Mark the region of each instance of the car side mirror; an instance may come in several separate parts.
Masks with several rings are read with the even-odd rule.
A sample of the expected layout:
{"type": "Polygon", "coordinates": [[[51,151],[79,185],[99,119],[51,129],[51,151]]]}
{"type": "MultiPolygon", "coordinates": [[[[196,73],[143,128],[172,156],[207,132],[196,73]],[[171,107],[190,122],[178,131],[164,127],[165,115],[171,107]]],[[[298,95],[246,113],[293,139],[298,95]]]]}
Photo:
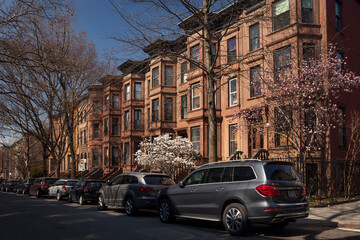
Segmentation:
{"type": "Polygon", "coordinates": [[[182,181],[180,181],[178,185],[179,185],[180,188],[184,188],[185,186],[184,182],[182,181]]]}

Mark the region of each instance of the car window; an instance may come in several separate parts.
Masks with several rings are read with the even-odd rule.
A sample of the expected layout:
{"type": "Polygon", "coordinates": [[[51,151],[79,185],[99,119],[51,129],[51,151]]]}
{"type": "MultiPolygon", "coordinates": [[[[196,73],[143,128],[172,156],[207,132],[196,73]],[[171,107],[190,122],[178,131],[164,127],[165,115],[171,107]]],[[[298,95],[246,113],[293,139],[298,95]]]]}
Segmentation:
{"type": "Polygon", "coordinates": [[[37,184],[39,184],[40,183],[42,179],[36,179],[34,183],[37,184]]]}
{"type": "Polygon", "coordinates": [[[32,179],[29,179],[28,182],[30,183],[32,183],[36,180],[32,179]]]}
{"type": "Polygon", "coordinates": [[[130,184],[137,184],[138,182],[138,178],[135,176],[130,176],[130,184]]]}
{"type": "Polygon", "coordinates": [[[205,182],[206,183],[212,183],[221,182],[222,175],[224,170],[224,168],[212,168],[210,169],[209,169],[205,182]]]}
{"type": "Polygon", "coordinates": [[[231,182],[233,178],[233,167],[226,167],[223,174],[222,179],[221,181],[224,182],[231,182]]]}
{"type": "Polygon", "coordinates": [[[63,184],[70,186],[75,186],[76,183],[77,185],[78,181],[65,181],[67,182],[63,184]]]}
{"type": "Polygon", "coordinates": [[[168,186],[173,185],[176,183],[168,176],[163,176],[151,175],[147,175],[149,176],[145,176],[144,179],[145,183],[149,185],[166,185],[168,186]]]}
{"type": "Polygon", "coordinates": [[[87,185],[86,186],[91,189],[97,189],[102,187],[102,183],[97,181],[93,181],[95,182],[87,182],[87,185]]]}
{"type": "Polygon", "coordinates": [[[120,175],[116,177],[111,181],[112,186],[113,185],[120,184],[121,180],[123,176],[124,175],[120,175]]]}
{"type": "Polygon", "coordinates": [[[56,179],[45,179],[45,183],[49,184],[53,184],[58,180],[56,179]]]}
{"type": "Polygon", "coordinates": [[[299,180],[299,178],[293,166],[289,163],[267,163],[264,167],[265,172],[268,180],[275,180],[290,181],[299,180]]]}
{"type": "Polygon", "coordinates": [[[130,176],[128,175],[124,175],[121,181],[121,184],[130,184],[130,176]]]}
{"type": "Polygon", "coordinates": [[[192,173],[184,182],[185,185],[199,184],[203,182],[204,176],[206,171],[207,171],[205,168],[204,170],[200,170],[192,173]]]}
{"type": "Polygon", "coordinates": [[[57,186],[59,185],[63,185],[64,183],[64,181],[60,180],[57,181],[53,184],[57,186]]]}
{"type": "Polygon", "coordinates": [[[235,167],[234,170],[234,181],[244,181],[251,180],[256,178],[255,174],[253,170],[250,166],[245,166],[241,167],[235,167]]]}
{"type": "Polygon", "coordinates": [[[76,186],[74,187],[81,187],[84,183],[84,181],[80,181],[74,185],[76,186]]]}

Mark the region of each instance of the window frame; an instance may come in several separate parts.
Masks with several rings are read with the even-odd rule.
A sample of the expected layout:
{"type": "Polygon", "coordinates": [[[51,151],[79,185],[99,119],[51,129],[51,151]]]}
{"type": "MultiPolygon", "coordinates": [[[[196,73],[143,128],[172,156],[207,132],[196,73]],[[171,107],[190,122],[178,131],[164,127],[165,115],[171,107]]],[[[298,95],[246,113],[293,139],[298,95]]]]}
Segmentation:
{"type": "Polygon", "coordinates": [[[187,82],[187,67],[188,63],[187,62],[183,62],[183,64],[182,62],[180,66],[181,70],[180,68],[181,72],[181,81],[179,82],[183,83],[187,82]]]}
{"type": "Polygon", "coordinates": [[[129,83],[125,85],[124,90],[124,101],[129,101],[130,99],[130,85],[129,83]]]}
{"type": "Polygon", "coordinates": [[[196,110],[201,108],[201,94],[200,83],[198,82],[199,83],[195,83],[191,85],[191,110],[196,110]],[[199,103],[197,107],[194,107],[194,100],[196,99],[199,98],[199,103]],[[198,96],[194,96],[194,89],[197,88],[198,88],[199,93],[198,96]]]}
{"type": "Polygon", "coordinates": [[[129,116],[130,118],[129,114],[129,110],[128,110],[124,112],[124,130],[130,130],[130,121],[129,116]]]}
{"type": "Polygon", "coordinates": [[[231,63],[235,61],[237,56],[237,41],[236,37],[233,37],[227,40],[227,63],[231,63]],[[234,49],[230,49],[231,46],[230,45],[233,40],[235,44],[234,45],[234,49]]]}
{"type": "Polygon", "coordinates": [[[167,86],[173,86],[173,82],[174,68],[172,65],[165,65],[164,72],[164,85],[167,86]],[[168,72],[169,70],[170,72],[168,72]],[[171,71],[170,70],[171,68],[171,71]]]}
{"type": "Polygon", "coordinates": [[[165,97],[164,102],[164,120],[167,121],[173,121],[173,98],[167,97],[165,97]]]}
{"type": "Polygon", "coordinates": [[[152,119],[151,117],[152,122],[158,122],[160,120],[159,115],[159,98],[155,98],[157,99],[153,99],[152,102],[152,119]]]}
{"type": "Polygon", "coordinates": [[[156,67],[152,69],[152,88],[158,87],[159,85],[159,67],[156,67]]]}
{"type": "Polygon", "coordinates": [[[108,136],[109,134],[109,120],[110,119],[106,118],[104,120],[104,136],[108,136]]]}
{"type": "Polygon", "coordinates": [[[112,97],[112,108],[115,110],[119,110],[119,95],[117,94],[113,94],[112,97]]]}
{"type": "Polygon", "coordinates": [[[181,119],[187,119],[188,114],[187,99],[187,94],[185,94],[181,96],[181,119]]]}
{"type": "Polygon", "coordinates": [[[134,112],[134,129],[138,130],[142,129],[141,116],[142,118],[142,111],[138,109],[135,109],[134,112]],[[137,119],[138,118],[140,119],[137,119]]]}
{"type": "Polygon", "coordinates": [[[276,31],[289,25],[290,25],[290,1],[288,0],[277,0],[277,1],[273,3],[272,8],[273,24],[273,31],[276,31]],[[286,1],[287,1],[288,10],[282,12],[278,14],[276,14],[276,8],[277,4],[280,4],[286,1]]]}
{"type": "Polygon", "coordinates": [[[138,82],[135,82],[134,87],[134,99],[137,100],[141,100],[142,98],[141,90],[142,86],[142,83],[138,82]],[[139,86],[140,86],[138,90],[137,87],[139,86]]]}
{"type": "Polygon", "coordinates": [[[200,126],[193,126],[195,127],[191,127],[190,130],[191,137],[191,141],[193,144],[195,151],[196,151],[200,152],[201,146],[201,130],[200,126]],[[194,131],[198,131],[198,137],[197,134],[194,134],[194,131]],[[196,137],[196,139],[193,138],[196,137]],[[197,145],[198,147],[198,148],[196,147],[197,145]]]}
{"type": "Polygon", "coordinates": [[[229,132],[229,156],[232,156],[237,152],[238,148],[237,144],[238,142],[236,132],[234,132],[234,131],[236,124],[232,124],[228,126],[229,132]]]}
{"type": "Polygon", "coordinates": [[[190,57],[192,60],[190,63],[190,67],[191,71],[192,69],[196,69],[198,66],[199,65],[195,63],[194,64],[194,60],[198,63],[200,62],[200,44],[197,44],[191,47],[190,48],[190,57]]]}
{"type": "Polygon", "coordinates": [[[112,132],[111,132],[113,136],[118,136],[119,134],[119,118],[112,118],[112,132]]]}
{"type": "Polygon", "coordinates": [[[302,0],[301,3],[301,8],[302,12],[301,14],[302,22],[305,23],[314,23],[314,5],[313,0],[302,0]],[[310,7],[304,6],[305,1],[309,1],[310,5],[310,7]]]}
{"type": "Polygon", "coordinates": [[[259,65],[255,66],[250,68],[250,96],[251,98],[261,96],[262,93],[261,88],[261,79],[260,77],[256,78],[255,74],[257,73],[260,74],[261,70],[261,66],[259,65]]]}
{"type": "Polygon", "coordinates": [[[338,0],[335,0],[335,27],[337,31],[341,31],[343,27],[342,26],[342,1],[338,0]]]}
{"type": "Polygon", "coordinates": [[[228,84],[228,106],[231,107],[238,105],[238,98],[237,91],[238,93],[237,84],[237,79],[236,77],[234,78],[229,79],[228,84]],[[235,82],[235,89],[236,89],[235,91],[231,91],[232,82],[235,82]],[[232,102],[232,96],[234,95],[236,96],[234,102],[232,102]]]}
{"type": "Polygon", "coordinates": [[[250,51],[252,51],[256,50],[260,48],[260,28],[259,23],[252,24],[254,25],[249,26],[249,47],[250,51]],[[256,26],[257,28],[257,32],[256,30],[257,35],[253,36],[255,35],[251,34],[255,32],[253,31],[256,26]]]}

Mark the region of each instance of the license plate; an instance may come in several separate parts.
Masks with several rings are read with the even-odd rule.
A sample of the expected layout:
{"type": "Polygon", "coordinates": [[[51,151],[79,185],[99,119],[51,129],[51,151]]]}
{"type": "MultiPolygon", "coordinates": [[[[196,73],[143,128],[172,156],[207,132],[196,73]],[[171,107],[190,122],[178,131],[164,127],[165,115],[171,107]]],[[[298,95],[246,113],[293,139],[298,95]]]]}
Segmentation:
{"type": "Polygon", "coordinates": [[[288,197],[291,198],[295,198],[296,196],[296,191],[288,191],[288,197]]]}

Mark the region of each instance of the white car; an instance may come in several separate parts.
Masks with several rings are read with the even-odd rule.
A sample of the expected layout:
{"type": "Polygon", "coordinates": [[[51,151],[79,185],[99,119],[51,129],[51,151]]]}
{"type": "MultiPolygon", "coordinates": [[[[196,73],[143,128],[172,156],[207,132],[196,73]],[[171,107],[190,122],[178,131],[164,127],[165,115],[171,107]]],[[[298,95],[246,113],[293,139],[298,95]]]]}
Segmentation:
{"type": "Polygon", "coordinates": [[[49,188],[49,193],[48,191],[49,197],[57,197],[55,198],[59,201],[64,197],[68,197],[69,193],[72,188],[79,180],[75,179],[59,179],[50,187],[49,188]]]}

